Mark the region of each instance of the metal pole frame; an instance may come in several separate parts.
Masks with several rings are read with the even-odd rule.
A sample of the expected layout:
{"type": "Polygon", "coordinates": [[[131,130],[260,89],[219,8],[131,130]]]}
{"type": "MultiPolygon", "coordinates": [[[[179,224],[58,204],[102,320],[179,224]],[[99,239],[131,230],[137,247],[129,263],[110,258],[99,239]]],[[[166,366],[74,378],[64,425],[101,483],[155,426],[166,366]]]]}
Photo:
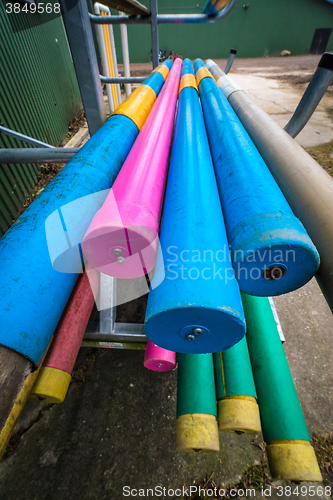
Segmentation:
{"type": "Polygon", "coordinates": [[[99,290],[100,304],[100,315],[99,322],[89,322],[82,342],[82,346],[108,348],[112,347],[125,348],[144,349],[147,341],[147,337],[144,333],[144,325],[140,324],[116,322],[117,288],[117,279],[113,277],[100,273],[100,286],[99,290]]]}
{"type": "Polygon", "coordinates": [[[72,6],[67,9],[66,0],[60,0],[62,15],[71,52],[81,95],[82,100],[86,115],[89,130],[91,137],[101,126],[106,120],[106,112],[102,88],[99,76],[99,71],[95,47],[88,9],[87,0],[79,0],[72,6]]]}
{"type": "Polygon", "coordinates": [[[39,148],[47,148],[52,149],[55,147],[53,146],[48,144],[20,133],[7,128],[2,125],[0,125],[0,133],[19,140],[32,145],[39,148]]]}
{"type": "MultiPolygon", "coordinates": [[[[130,63],[129,54],[128,39],[127,26],[125,25],[120,25],[121,38],[122,48],[123,61],[124,73],[125,78],[130,78],[130,63]]],[[[132,82],[126,82],[125,85],[126,97],[130,96],[131,91],[131,87],[130,83],[132,82]]],[[[123,12],[119,12],[120,15],[123,15],[123,12]]]]}
{"type": "Polygon", "coordinates": [[[79,151],[79,148],[44,148],[10,148],[0,149],[0,164],[6,164],[39,163],[41,164],[46,163],[66,163],[71,160],[74,155],[79,151]]]}
{"type": "Polygon", "coordinates": [[[150,4],[151,16],[150,15],[151,29],[152,46],[153,70],[159,65],[159,42],[158,25],[157,21],[158,9],[158,0],[150,0],[150,4]]]}
{"type": "MultiPolygon", "coordinates": [[[[156,16],[157,24],[213,24],[220,21],[228,15],[235,5],[235,0],[232,0],[223,10],[216,15],[212,15],[208,16],[204,14],[166,14],[162,15],[158,14],[156,16]]],[[[151,24],[151,16],[108,16],[103,18],[102,20],[97,16],[89,14],[89,17],[92,23],[97,24],[104,24],[102,23],[111,24],[151,24]]]]}
{"type": "Polygon", "coordinates": [[[295,138],[305,126],[311,117],[325,93],[329,85],[331,85],[333,81],[333,53],[324,53],[312,78],[295,111],[291,119],[283,129],[292,137],[295,138]]]}
{"type": "Polygon", "coordinates": [[[230,70],[234,61],[235,57],[237,53],[237,50],[235,49],[231,49],[229,55],[226,65],[223,71],[226,75],[230,70]]]}
{"type": "Polygon", "coordinates": [[[112,83],[124,84],[131,83],[141,83],[148,77],[116,77],[118,78],[107,77],[100,75],[100,79],[102,83],[107,83],[105,84],[112,83]]]}

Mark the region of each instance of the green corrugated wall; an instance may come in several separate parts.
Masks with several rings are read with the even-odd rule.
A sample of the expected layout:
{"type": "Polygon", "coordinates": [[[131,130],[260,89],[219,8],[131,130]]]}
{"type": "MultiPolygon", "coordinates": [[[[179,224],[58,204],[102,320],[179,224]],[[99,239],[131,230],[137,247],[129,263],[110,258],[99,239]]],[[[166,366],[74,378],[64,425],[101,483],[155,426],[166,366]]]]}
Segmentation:
{"type": "MultiPolygon", "coordinates": [[[[0,122],[6,127],[53,145],[57,146],[67,133],[68,125],[81,108],[81,99],[67,40],[61,17],[55,17],[52,21],[50,14],[6,13],[4,1],[0,1],[0,122]]],[[[21,207],[36,183],[39,165],[0,165],[0,236],[9,228],[15,215],[21,207]]],[[[29,147],[22,142],[0,134],[0,148],[29,147]]]]}
{"type": "MultiPolygon", "coordinates": [[[[192,59],[199,58],[227,58],[230,48],[238,49],[237,57],[257,57],[277,55],[283,50],[290,50],[293,55],[308,54],[312,39],[316,28],[333,28],[333,6],[323,0],[236,0],[236,4],[233,10],[225,19],[214,25],[159,25],[160,48],[167,47],[169,53],[172,50],[192,59]],[[244,4],[250,7],[244,9],[244,4]]],[[[148,62],[151,48],[150,31],[150,26],[128,26],[130,58],[131,62],[148,62]]],[[[159,13],[201,13],[206,0],[158,0],[159,13]]],[[[119,27],[114,27],[115,32],[118,61],[122,62],[119,27]]],[[[326,49],[333,51],[333,34],[326,49]]],[[[144,5],[149,6],[149,1],[143,0],[144,5]]]]}

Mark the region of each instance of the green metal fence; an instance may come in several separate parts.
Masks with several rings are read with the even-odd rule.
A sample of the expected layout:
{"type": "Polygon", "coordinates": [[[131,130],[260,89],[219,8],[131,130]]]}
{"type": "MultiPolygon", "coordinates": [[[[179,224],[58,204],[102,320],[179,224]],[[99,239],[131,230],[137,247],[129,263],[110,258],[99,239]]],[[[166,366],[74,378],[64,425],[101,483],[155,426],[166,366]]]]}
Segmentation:
{"type": "MultiPolygon", "coordinates": [[[[58,146],[68,130],[68,125],[81,108],[81,99],[62,19],[46,13],[40,14],[18,13],[6,14],[5,3],[0,0],[0,122],[6,127],[53,145],[58,146]]],[[[35,185],[39,165],[0,165],[0,236],[9,228],[16,214],[35,185]]],[[[0,134],[0,148],[31,147],[22,142],[0,134]]]]}
{"type": "MultiPolygon", "coordinates": [[[[168,53],[172,50],[192,59],[199,58],[227,58],[231,47],[237,49],[237,57],[261,57],[278,55],[283,50],[290,50],[293,55],[308,54],[316,28],[333,28],[333,6],[322,0],[236,0],[235,7],[227,17],[217,24],[195,25],[168,25],[164,24],[159,26],[159,42],[160,48],[166,47],[168,53]]],[[[128,25],[130,62],[148,62],[151,49],[150,30],[150,25],[128,25]]],[[[201,13],[207,0],[158,0],[159,14],[180,13],[201,13]]],[[[118,61],[122,62],[120,34],[119,25],[114,27],[118,61]]],[[[331,35],[327,48],[328,52],[333,50],[333,35],[331,35]]],[[[149,6],[149,2],[144,0],[144,4],[149,6]]]]}

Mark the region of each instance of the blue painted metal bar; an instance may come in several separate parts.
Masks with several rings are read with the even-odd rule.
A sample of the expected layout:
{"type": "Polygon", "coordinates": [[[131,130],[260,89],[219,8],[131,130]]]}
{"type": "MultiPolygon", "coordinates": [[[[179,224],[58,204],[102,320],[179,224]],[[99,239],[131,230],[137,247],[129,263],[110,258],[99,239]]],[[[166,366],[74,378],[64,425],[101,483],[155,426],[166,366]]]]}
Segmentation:
{"type": "MultiPolygon", "coordinates": [[[[120,113],[122,104],[117,110],[117,114],[112,115],[43,191],[0,240],[0,272],[2,283],[0,294],[0,344],[19,352],[38,365],[49,343],[78,276],[82,269],[80,244],[93,217],[102,204],[138,134],[138,128],[132,119],[120,113]]],[[[143,92],[149,85],[157,95],[164,84],[164,76],[156,71],[145,82],[143,92]]],[[[144,103],[146,116],[153,105],[153,100],[150,107],[144,103]]],[[[128,98],[132,103],[140,93],[140,89],[137,94],[128,98]]]]}
{"type": "MultiPolygon", "coordinates": [[[[226,7],[214,15],[200,14],[157,14],[157,24],[213,24],[222,20],[231,12],[235,4],[235,0],[231,0],[226,7]]],[[[150,16],[103,16],[103,17],[96,15],[89,14],[89,18],[93,24],[150,24],[151,21],[150,16]]]]}
{"type": "Polygon", "coordinates": [[[241,290],[252,295],[263,296],[271,296],[286,293],[301,287],[310,280],[319,267],[319,255],[302,224],[295,216],[267,167],[235,113],[209,73],[204,67],[203,62],[197,58],[194,64],[196,74],[205,76],[199,83],[199,89],[220,195],[234,267],[241,290]]]}
{"type": "Polygon", "coordinates": [[[155,274],[149,296],[145,321],[145,333],[151,341],[160,346],[173,351],[184,353],[207,353],[227,349],[242,339],[246,330],[238,285],[234,277],[218,191],[206,132],[191,63],[188,59],[184,60],[180,94],[163,216],[160,239],[161,248],[157,260],[155,274]]]}
{"type": "Polygon", "coordinates": [[[21,140],[23,142],[28,143],[36,147],[42,148],[46,148],[51,149],[55,147],[51,145],[38,140],[25,135],[12,130],[0,125],[0,133],[1,133],[10,137],[21,140]]]}

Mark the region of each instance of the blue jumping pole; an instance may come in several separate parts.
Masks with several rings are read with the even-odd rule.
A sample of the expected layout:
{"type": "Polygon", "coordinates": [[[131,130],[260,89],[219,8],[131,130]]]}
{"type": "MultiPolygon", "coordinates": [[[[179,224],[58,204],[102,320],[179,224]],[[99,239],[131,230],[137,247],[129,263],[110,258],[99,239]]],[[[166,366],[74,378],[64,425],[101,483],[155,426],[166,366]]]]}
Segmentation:
{"type": "Polygon", "coordinates": [[[82,267],[81,263],[80,244],[93,217],[102,204],[137,136],[162,86],[171,63],[169,62],[159,71],[155,72],[126,100],[41,193],[0,240],[0,273],[2,284],[0,292],[0,345],[13,349],[32,361],[35,366],[39,364],[52,336],[82,267]]]}
{"type": "Polygon", "coordinates": [[[182,353],[207,353],[227,349],[242,339],[246,330],[238,285],[233,274],[219,196],[206,132],[191,63],[185,58],[180,88],[180,93],[160,237],[160,249],[157,260],[155,274],[148,300],[145,322],[145,333],[152,342],[166,349],[182,353]]]}
{"type": "Polygon", "coordinates": [[[319,267],[319,255],[302,224],[295,216],[270,172],[235,113],[201,60],[197,59],[194,64],[206,126],[214,164],[235,273],[241,290],[251,295],[270,296],[286,293],[301,287],[310,280],[319,267]]]}

